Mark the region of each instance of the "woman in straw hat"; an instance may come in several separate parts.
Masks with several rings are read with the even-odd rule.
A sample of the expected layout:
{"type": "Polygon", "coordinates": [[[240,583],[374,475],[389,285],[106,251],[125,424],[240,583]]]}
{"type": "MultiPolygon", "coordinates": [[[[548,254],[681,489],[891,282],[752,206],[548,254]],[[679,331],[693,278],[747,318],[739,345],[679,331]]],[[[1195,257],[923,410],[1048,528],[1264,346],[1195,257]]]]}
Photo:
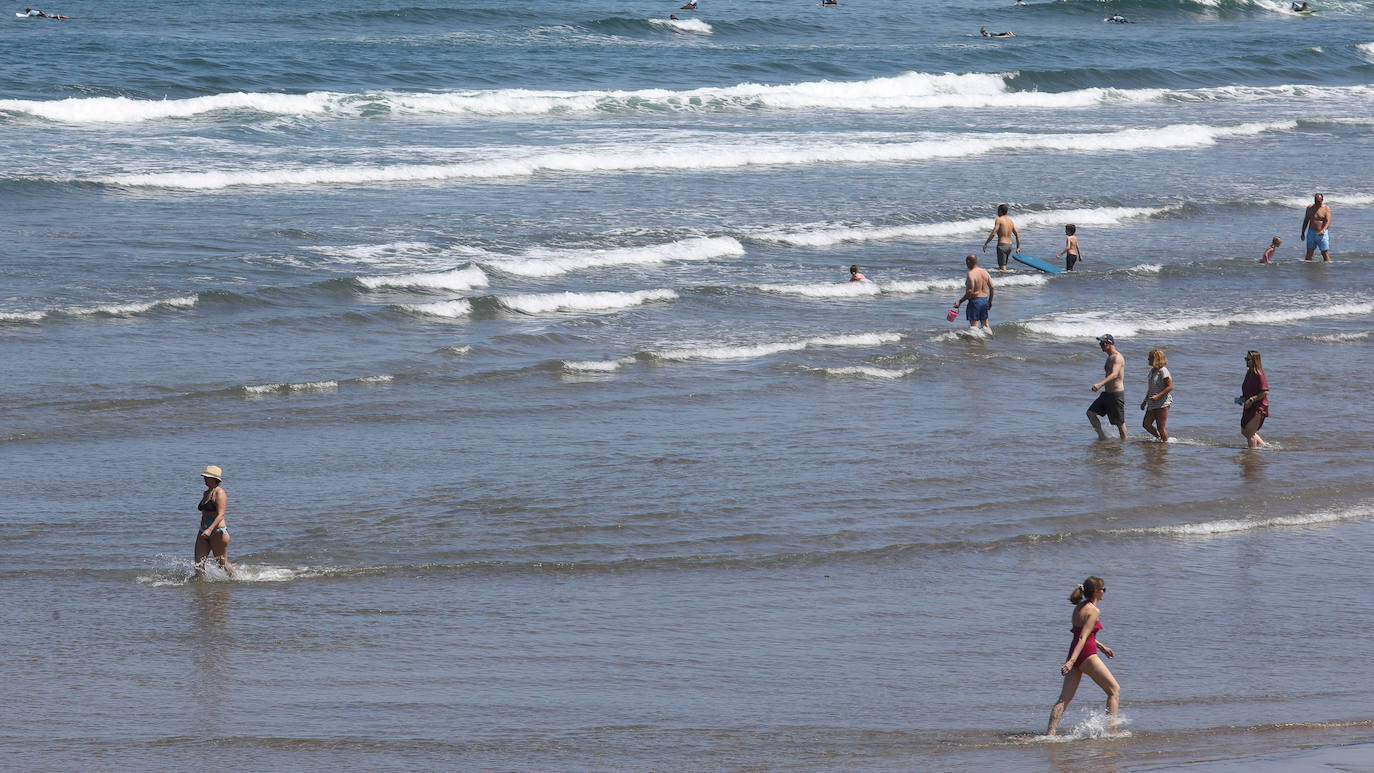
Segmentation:
{"type": "Polygon", "coordinates": [[[205,560],[212,551],[221,567],[232,579],[237,575],[227,556],[227,549],[230,538],[225,519],[227,495],[222,486],[222,472],[220,466],[208,465],[202,474],[206,490],[198,506],[201,516],[200,527],[195,544],[195,572],[198,579],[204,578],[205,560]]]}

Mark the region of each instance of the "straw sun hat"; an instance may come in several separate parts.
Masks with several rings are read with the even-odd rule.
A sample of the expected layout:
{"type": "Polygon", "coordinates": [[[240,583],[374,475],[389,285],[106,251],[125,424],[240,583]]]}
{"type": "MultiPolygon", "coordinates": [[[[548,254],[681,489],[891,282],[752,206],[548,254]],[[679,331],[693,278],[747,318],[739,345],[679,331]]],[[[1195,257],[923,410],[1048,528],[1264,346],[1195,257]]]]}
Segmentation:
{"type": "Polygon", "coordinates": [[[222,482],[222,471],[220,467],[215,465],[208,465],[202,474],[202,477],[211,478],[222,482]]]}

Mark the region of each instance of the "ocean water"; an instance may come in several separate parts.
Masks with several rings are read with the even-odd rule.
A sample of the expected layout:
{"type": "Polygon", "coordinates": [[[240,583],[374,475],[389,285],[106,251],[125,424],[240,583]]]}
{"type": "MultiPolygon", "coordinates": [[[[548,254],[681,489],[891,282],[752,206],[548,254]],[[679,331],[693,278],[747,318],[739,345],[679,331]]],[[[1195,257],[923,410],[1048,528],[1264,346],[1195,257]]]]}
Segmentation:
{"type": "Polygon", "coordinates": [[[701,0],[696,12],[669,3],[185,3],[73,2],[43,9],[75,18],[6,21],[0,190],[0,586],[6,613],[0,769],[178,769],[219,762],[258,770],[1038,770],[1291,769],[1330,760],[1374,770],[1369,553],[1374,546],[1373,421],[1362,394],[1374,368],[1374,15],[1370,0],[1322,0],[1309,18],[1269,0],[991,2],[701,0]],[[1099,690],[1084,683],[1054,742],[1042,734],[1069,641],[1069,589],[1091,573],[1107,578],[1102,634],[1123,690],[1120,732],[1107,731],[1099,690]],[[1075,222],[1086,260],[1074,274],[997,273],[990,337],[944,319],[1000,202],[1009,204],[1027,253],[1051,259],[1075,222]],[[204,465],[223,466],[236,579],[188,580],[204,465]],[[1128,441],[1098,443],[1084,416],[1103,362],[1093,338],[1110,331],[1127,359],[1128,441]],[[1245,450],[1236,406],[1247,348],[1262,351],[1272,395],[1265,450],[1245,450]],[[1138,424],[1151,347],[1164,349],[1177,384],[1168,445],[1151,442],[1138,424]],[[1302,209],[1319,190],[1333,209],[1331,264],[1303,262],[1302,209]],[[1284,237],[1276,265],[1256,264],[1273,235],[1284,237]],[[844,282],[856,262],[872,282],[844,282]]]}

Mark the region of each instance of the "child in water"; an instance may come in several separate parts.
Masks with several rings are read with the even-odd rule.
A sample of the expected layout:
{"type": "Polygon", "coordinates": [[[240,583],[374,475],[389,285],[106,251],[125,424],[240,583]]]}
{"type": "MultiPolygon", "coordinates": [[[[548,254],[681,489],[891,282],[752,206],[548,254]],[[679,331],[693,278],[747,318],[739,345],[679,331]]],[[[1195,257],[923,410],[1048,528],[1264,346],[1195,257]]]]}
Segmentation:
{"type": "Polygon", "coordinates": [[[851,265],[850,270],[850,282],[866,281],[866,277],[861,273],[857,265],[851,265]]]}
{"type": "Polygon", "coordinates": [[[1056,258],[1061,257],[1065,258],[1067,271],[1073,271],[1076,263],[1082,261],[1081,252],[1076,235],[1076,226],[1072,224],[1065,225],[1066,241],[1066,247],[1056,254],[1056,258]]]}
{"type": "Polygon", "coordinates": [[[1259,261],[1260,263],[1269,264],[1273,262],[1273,257],[1278,246],[1281,246],[1283,240],[1278,236],[1274,236],[1270,246],[1265,251],[1259,261]]]}

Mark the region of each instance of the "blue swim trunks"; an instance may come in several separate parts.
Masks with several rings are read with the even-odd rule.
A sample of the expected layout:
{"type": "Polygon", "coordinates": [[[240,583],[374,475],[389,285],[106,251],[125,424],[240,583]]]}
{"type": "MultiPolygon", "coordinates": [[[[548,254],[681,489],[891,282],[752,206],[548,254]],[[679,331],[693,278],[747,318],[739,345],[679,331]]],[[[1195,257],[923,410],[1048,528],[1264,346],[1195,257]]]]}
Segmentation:
{"type": "Polygon", "coordinates": [[[989,316],[990,302],[989,298],[973,298],[968,301],[966,316],[967,320],[972,321],[981,321],[986,322],[989,316]]]}
{"type": "Polygon", "coordinates": [[[1306,239],[1306,245],[1308,250],[1318,250],[1324,252],[1329,251],[1329,242],[1328,233],[1324,232],[1320,233],[1314,229],[1308,229],[1306,239]]]}

